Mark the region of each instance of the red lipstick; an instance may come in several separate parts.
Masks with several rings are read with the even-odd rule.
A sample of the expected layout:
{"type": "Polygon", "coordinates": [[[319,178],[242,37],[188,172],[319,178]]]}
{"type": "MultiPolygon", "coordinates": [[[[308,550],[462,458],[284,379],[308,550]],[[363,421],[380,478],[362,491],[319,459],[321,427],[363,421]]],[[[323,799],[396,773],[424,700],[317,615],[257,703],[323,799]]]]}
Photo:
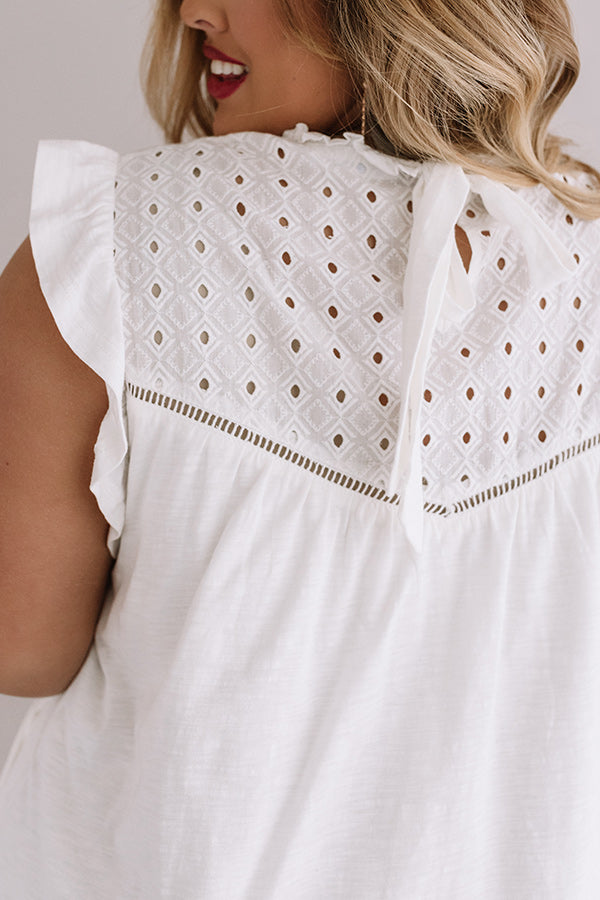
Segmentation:
{"type": "Polygon", "coordinates": [[[202,46],[202,51],[205,57],[209,59],[221,60],[226,62],[230,62],[239,65],[245,65],[244,63],[228,56],[210,45],[204,44],[202,46]]]}
{"type": "MultiPolygon", "coordinates": [[[[241,75],[217,75],[209,72],[207,79],[207,92],[217,101],[225,99],[233,94],[243,83],[246,80],[248,72],[245,72],[241,75]]],[[[202,51],[205,57],[210,60],[219,60],[241,66],[245,67],[245,63],[228,56],[210,45],[203,44],[202,51]]]]}

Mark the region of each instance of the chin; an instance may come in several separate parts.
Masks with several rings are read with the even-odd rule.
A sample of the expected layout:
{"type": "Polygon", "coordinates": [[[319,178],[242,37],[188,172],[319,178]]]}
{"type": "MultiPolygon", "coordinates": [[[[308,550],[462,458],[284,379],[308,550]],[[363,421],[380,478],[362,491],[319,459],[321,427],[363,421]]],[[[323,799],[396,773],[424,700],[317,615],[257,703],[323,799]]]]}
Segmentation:
{"type": "Polygon", "coordinates": [[[220,115],[217,113],[213,121],[213,134],[216,136],[223,136],[229,134],[247,131],[253,131],[258,130],[250,116],[239,119],[234,116],[220,115]]]}

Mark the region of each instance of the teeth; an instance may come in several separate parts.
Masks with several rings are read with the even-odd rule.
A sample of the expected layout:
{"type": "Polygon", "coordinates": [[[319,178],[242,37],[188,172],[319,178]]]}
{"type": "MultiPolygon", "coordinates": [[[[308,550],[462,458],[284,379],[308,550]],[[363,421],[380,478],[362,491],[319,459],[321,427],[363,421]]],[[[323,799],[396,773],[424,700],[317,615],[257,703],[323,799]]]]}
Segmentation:
{"type": "Polygon", "coordinates": [[[244,74],[249,70],[244,66],[220,60],[211,60],[210,68],[211,74],[222,76],[236,76],[238,77],[244,74]]]}

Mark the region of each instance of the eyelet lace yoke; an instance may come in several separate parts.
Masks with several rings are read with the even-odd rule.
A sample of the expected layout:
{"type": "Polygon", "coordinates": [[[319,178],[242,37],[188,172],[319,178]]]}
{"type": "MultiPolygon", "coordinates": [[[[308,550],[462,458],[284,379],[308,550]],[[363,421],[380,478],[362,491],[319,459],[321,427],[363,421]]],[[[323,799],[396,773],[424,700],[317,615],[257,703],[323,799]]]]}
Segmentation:
{"type": "Polygon", "coordinates": [[[573,219],[543,187],[515,190],[448,165],[414,163],[388,157],[366,146],[360,134],[333,140],[299,125],[281,137],[252,133],[205,139],[123,157],[118,177],[115,231],[117,272],[123,293],[129,382],[225,417],[352,478],[401,498],[402,513],[414,543],[419,544],[424,505],[449,507],[523,474],[598,431],[598,353],[586,336],[596,332],[598,277],[592,264],[600,248],[599,227],[573,219]],[[471,252],[468,274],[456,244],[456,227],[462,230],[471,252]]]}

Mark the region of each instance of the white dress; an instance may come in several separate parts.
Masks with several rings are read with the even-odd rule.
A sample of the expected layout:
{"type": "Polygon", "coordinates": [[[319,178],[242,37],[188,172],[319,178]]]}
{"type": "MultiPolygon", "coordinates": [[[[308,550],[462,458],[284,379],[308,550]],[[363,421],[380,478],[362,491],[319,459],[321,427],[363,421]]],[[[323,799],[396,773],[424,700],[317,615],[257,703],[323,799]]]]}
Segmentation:
{"type": "Polygon", "coordinates": [[[116,556],[113,582],[89,657],[66,693],[33,702],[0,779],[0,899],[18,900],[598,900],[600,878],[600,223],[578,221],[541,186],[515,190],[447,165],[403,162],[365,147],[359,135],[330,139],[299,126],[281,137],[250,132],[118,155],[104,148],[77,142],[41,143],[34,184],[30,235],[42,288],[65,339],[106,382],[111,405],[98,436],[92,488],[111,526],[110,545],[116,556]],[[454,241],[457,222],[468,235],[473,255],[467,276],[454,241]]]}

